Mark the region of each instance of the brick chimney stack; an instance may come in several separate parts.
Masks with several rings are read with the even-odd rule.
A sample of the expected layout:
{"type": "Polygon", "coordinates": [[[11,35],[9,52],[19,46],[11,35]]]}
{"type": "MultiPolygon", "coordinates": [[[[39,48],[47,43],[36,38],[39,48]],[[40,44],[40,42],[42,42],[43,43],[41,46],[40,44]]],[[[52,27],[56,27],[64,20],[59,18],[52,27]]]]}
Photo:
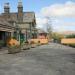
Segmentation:
{"type": "Polygon", "coordinates": [[[10,8],[9,3],[5,3],[4,6],[4,13],[9,14],[10,12],[10,8]]]}
{"type": "Polygon", "coordinates": [[[21,22],[23,21],[23,7],[22,2],[23,1],[19,0],[18,5],[18,21],[21,22]]]}

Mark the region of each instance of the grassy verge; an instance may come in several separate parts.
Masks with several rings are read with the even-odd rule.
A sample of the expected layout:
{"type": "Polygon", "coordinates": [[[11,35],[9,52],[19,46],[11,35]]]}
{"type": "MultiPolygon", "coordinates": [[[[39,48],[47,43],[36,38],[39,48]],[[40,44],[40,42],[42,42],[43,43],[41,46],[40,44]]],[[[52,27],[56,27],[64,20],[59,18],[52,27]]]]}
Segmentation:
{"type": "Polygon", "coordinates": [[[75,44],[62,44],[67,46],[74,47],[75,49],[75,44]]]}
{"type": "Polygon", "coordinates": [[[68,45],[75,48],[75,44],[70,44],[68,45]]]}

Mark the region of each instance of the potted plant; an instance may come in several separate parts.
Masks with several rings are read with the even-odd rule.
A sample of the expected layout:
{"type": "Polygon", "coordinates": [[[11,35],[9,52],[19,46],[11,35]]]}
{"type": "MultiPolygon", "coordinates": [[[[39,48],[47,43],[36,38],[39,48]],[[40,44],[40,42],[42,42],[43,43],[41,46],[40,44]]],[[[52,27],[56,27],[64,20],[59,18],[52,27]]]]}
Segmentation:
{"type": "Polygon", "coordinates": [[[15,53],[17,53],[21,51],[21,47],[19,43],[16,39],[11,39],[8,44],[7,47],[8,45],[8,52],[12,54],[15,53]]]}
{"type": "Polygon", "coordinates": [[[41,45],[39,40],[37,43],[37,46],[40,46],[41,45]]]}
{"type": "Polygon", "coordinates": [[[26,49],[30,49],[30,43],[28,41],[24,41],[22,45],[21,49],[26,50],[26,49]]]}
{"type": "Polygon", "coordinates": [[[12,45],[14,46],[9,46],[8,49],[8,53],[12,54],[17,53],[21,51],[21,47],[19,46],[18,46],[12,45]]]}
{"type": "Polygon", "coordinates": [[[35,48],[36,46],[35,42],[33,41],[30,42],[32,48],[35,48]]]}

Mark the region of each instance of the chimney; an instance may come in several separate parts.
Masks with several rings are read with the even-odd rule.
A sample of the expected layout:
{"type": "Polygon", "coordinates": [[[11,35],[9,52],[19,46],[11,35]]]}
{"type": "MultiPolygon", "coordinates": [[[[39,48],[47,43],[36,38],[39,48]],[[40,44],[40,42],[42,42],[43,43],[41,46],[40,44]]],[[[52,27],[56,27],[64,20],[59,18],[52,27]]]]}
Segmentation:
{"type": "Polygon", "coordinates": [[[10,12],[10,8],[9,3],[5,3],[4,6],[4,12],[5,14],[9,14],[10,12]]]}
{"type": "Polygon", "coordinates": [[[22,2],[23,1],[19,0],[18,5],[18,21],[21,22],[23,21],[23,7],[22,2]]]}

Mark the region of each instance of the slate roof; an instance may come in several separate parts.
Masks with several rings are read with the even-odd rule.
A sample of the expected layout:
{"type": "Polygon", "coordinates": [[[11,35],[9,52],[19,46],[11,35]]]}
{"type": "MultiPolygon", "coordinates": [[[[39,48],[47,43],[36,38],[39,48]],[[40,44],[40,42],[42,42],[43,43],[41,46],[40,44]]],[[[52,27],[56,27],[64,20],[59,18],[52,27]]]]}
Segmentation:
{"type": "Polygon", "coordinates": [[[1,17],[2,15],[2,18],[6,19],[8,21],[17,21],[17,13],[10,13],[9,15],[10,17],[9,18],[5,17],[5,14],[3,12],[0,16],[1,17]]]}
{"type": "MultiPolygon", "coordinates": [[[[35,13],[33,12],[23,12],[23,22],[29,22],[27,23],[32,22],[35,20],[35,13]]],[[[18,21],[18,13],[16,12],[12,13],[10,13],[10,18],[8,20],[12,19],[10,20],[14,21],[12,20],[17,21],[18,21]]],[[[4,15],[3,13],[2,15],[4,15]]]]}
{"type": "Polygon", "coordinates": [[[18,20],[17,17],[17,13],[10,13],[10,16],[11,20],[17,21],[18,20]]]}
{"type": "Polygon", "coordinates": [[[12,27],[10,28],[15,27],[13,26],[6,20],[0,16],[0,25],[4,27],[12,27]]]}
{"type": "Polygon", "coordinates": [[[47,32],[41,29],[38,29],[38,33],[47,33],[47,32]]]}
{"type": "Polygon", "coordinates": [[[27,23],[32,22],[35,20],[35,13],[33,12],[24,12],[23,17],[23,22],[29,22],[27,23]]]}
{"type": "MultiPolygon", "coordinates": [[[[8,22],[11,21],[13,22],[14,21],[18,22],[18,13],[17,12],[14,12],[9,14],[10,16],[10,18],[5,18],[5,16],[3,12],[0,16],[0,24],[10,26],[14,27],[8,22]]],[[[34,22],[35,18],[35,13],[33,12],[23,12],[23,22],[25,23],[29,23],[34,22]]]]}

